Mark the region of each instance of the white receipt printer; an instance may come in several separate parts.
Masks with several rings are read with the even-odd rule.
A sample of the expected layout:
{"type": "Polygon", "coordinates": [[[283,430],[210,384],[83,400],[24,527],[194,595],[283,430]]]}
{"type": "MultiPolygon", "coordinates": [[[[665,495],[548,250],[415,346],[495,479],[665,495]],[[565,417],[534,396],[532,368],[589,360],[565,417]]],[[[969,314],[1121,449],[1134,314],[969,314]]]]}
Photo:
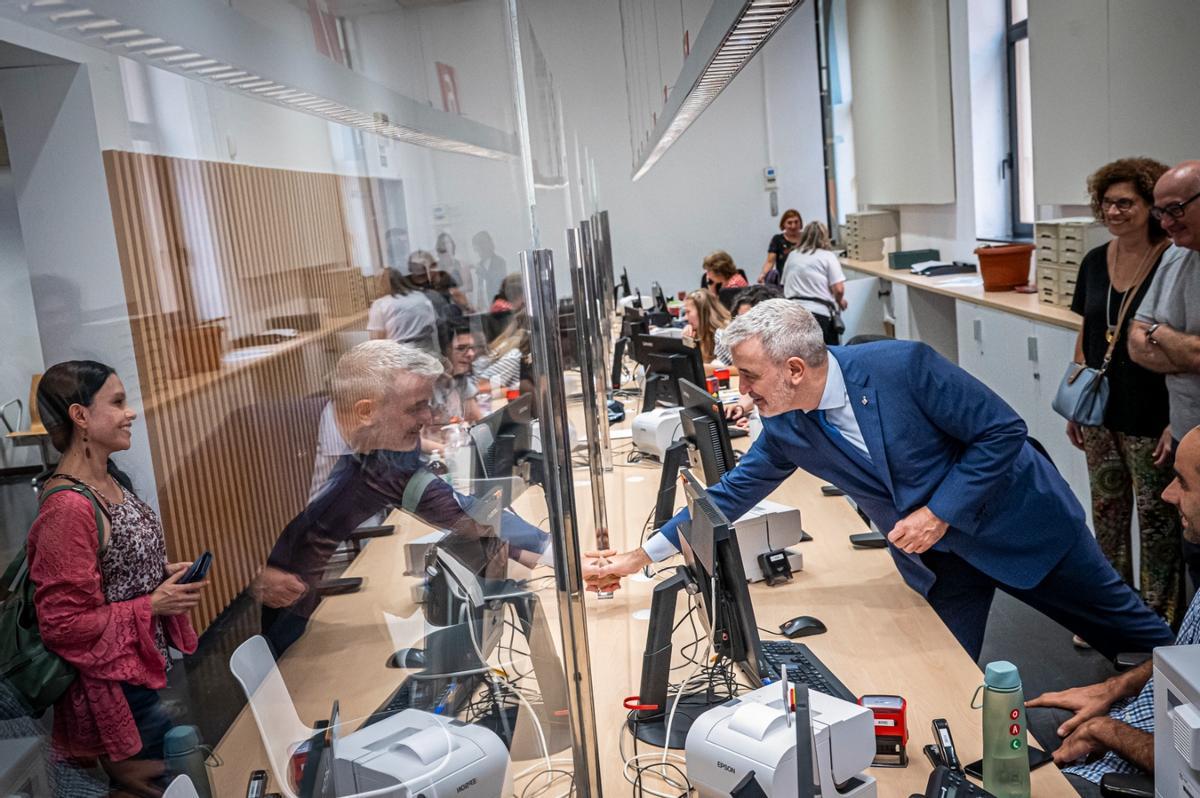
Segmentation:
{"type": "Polygon", "coordinates": [[[632,426],[632,439],[635,447],[641,452],[662,459],[668,447],[683,435],[680,417],[681,408],[677,406],[658,408],[642,413],[635,417],[632,426]]]}
{"type": "MultiPolygon", "coordinates": [[[[797,795],[796,730],[788,724],[780,685],[772,684],[741,696],[698,716],[687,735],[685,748],[688,777],[702,798],[725,796],[751,771],[768,798],[786,798],[797,795]]],[[[876,779],[863,773],[875,756],[874,719],[870,709],[811,690],[809,694],[814,766],[823,798],[876,798],[876,779]]]]}

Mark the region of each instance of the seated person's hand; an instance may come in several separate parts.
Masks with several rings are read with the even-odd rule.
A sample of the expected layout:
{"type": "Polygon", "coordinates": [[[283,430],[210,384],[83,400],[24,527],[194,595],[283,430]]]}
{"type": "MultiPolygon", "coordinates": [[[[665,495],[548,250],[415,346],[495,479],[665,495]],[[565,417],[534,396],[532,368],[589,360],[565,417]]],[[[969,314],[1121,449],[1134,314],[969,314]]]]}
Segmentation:
{"type": "Polygon", "coordinates": [[[1092,719],[1105,716],[1114,702],[1114,698],[1105,682],[1081,687],[1068,689],[1063,691],[1045,693],[1026,702],[1028,708],[1043,707],[1065,709],[1074,713],[1073,717],[1064,722],[1056,731],[1060,737],[1067,738],[1082,724],[1092,719]]]}
{"type": "Polygon", "coordinates": [[[684,337],[693,338],[695,337],[694,329],[690,323],[684,325],[682,330],[682,334],[684,337]]]}
{"type": "Polygon", "coordinates": [[[746,410],[739,402],[725,406],[724,410],[727,420],[735,421],[743,418],[747,415],[746,410]]]}
{"type": "Polygon", "coordinates": [[[1104,741],[1109,737],[1105,733],[1105,725],[1120,723],[1112,718],[1105,716],[1090,719],[1078,725],[1072,733],[1064,739],[1053,754],[1054,763],[1060,767],[1066,767],[1082,760],[1093,761],[1109,751],[1111,746],[1104,741]]]}
{"type": "Polygon", "coordinates": [[[290,606],[295,603],[306,593],[308,588],[304,581],[294,574],[269,565],[263,567],[252,585],[252,594],[266,606],[276,609],[290,606]]]}

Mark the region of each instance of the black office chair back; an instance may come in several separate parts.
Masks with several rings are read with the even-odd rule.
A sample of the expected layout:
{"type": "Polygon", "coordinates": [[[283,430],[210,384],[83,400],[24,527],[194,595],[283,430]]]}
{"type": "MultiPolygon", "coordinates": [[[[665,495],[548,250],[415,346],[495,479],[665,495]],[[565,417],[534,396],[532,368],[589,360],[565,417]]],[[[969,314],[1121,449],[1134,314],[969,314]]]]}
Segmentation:
{"type": "Polygon", "coordinates": [[[846,345],[850,346],[879,341],[895,340],[893,338],[884,335],[866,334],[861,334],[853,337],[847,341],[846,345]]]}

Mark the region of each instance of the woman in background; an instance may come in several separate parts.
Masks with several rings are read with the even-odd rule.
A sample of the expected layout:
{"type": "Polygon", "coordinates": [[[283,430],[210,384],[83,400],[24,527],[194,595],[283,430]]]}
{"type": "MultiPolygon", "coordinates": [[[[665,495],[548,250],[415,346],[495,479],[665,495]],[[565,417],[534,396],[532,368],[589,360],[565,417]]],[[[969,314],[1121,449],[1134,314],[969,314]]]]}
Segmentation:
{"type": "Polygon", "coordinates": [[[723,333],[730,320],[730,316],[722,304],[706,290],[696,290],[689,293],[684,300],[684,310],[687,323],[683,329],[683,335],[693,340],[700,351],[707,370],[715,366],[729,366],[732,361],[731,354],[723,342],[723,333]]]}
{"type": "Polygon", "coordinates": [[[825,343],[829,345],[837,345],[841,336],[834,330],[834,318],[849,306],[844,296],[845,278],[840,262],[831,249],[828,231],[823,223],[815,221],[808,224],[802,231],[799,242],[789,255],[783,273],[784,297],[798,301],[813,314],[823,331],[825,343]]]}
{"type": "Polygon", "coordinates": [[[438,317],[433,304],[425,292],[421,290],[397,269],[388,267],[381,276],[387,293],[377,299],[371,304],[368,315],[367,329],[372,339],[388,339],[403,343],[411,343],[432,354],[438,352],[436,336],[438,317]]]}
{"type": "Polygon", "coordinates": [[[1110,393],[1102,426],[1086,427],[1068,421],[1067,434],[1072,444],[1086,452],[1097,542],[1118,573],[1132,586],[1132,516],[1136,504],[1140,542],[1140,592],[1147,604],[1174,625],[1182,616],[1184,583],[1181,548],[1181,530],[1178,512],[1161,499],[1162,490],[1173,480],[1167,392],[1164,377],[1132,362],[1127,347],[1127,330],[1157,270],[1167,243],[1164,230],[1150,214],[1154,184],[1168,167],[1148,158],[1127,158],[1108,163],[1088,178],[1088,187],[1094,217],[1105,225],[1114,239],[1086,253],[1079,268],[1072,309],[1084,319],[1076,344],[1075,362],[1099,369],[1113,337],[1116,343],[1106,373],[1110,393]],[[1122,305],[1127,305],[1121,329],[1116,328],[1122,305]]]}
{"type": "Polygon", "coordinates": [[[801,214],[795,209],[787,209],[780,218],[780,233],[774,235],[769,242],[768,251],[762,270],[757,282],[777,285],[782,282],[782,272],[788,256],[800,241],[800,231],[803,224],[801,214]]]}
{"type": "Polygon", "coordinates": [[[98,759],[117,789],[140,795],[157,794],[165,780],[163,740],[172,723],[159,698],[169,668],[168,645],[188,654],[194,652],[198,640],[186,614],[198,604],[208,581],[180,584],[189,562],[168,563],[162,527],[153,510],[136,496],[127,477],[111,461],[110,454],[129,449],[135,412],[127,407],[124,386],[111,367],[92,361],[69,361],[52,366],[41,378],[37,393],[38,408],[52,443],[63,456],[49,481],[27,544],[30,577],[35,586],[34,604],[45,645],[77,669],[78,676],[54,707],[53,743],[61,758],[85,762],[98,759]],[[89,492],[103,511],[99,530],[92,500],[73,490],[48,492],[63,485],[89,492]]]}
{"type": "Polygon", "coordinates": [[[747,287],[748,283],[746,278],[737,267],[731,256],[726,251],[716,250],[704,258],[703,265],[708,291],[715,297],[719,297],[722,290],[747,287]]]}

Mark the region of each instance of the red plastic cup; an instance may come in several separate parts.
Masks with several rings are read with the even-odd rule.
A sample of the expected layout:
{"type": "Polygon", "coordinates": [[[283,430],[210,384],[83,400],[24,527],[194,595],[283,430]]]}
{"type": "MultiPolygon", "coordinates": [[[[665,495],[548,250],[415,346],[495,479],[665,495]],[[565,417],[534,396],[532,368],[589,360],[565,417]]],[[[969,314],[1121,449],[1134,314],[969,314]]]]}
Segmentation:
{"type": "Polygon", "coordinates": [[[507,401],[514,401],[519,398],[520,394],[519,388],[510,388],[506,390],[505,396],[507,401]]]}

